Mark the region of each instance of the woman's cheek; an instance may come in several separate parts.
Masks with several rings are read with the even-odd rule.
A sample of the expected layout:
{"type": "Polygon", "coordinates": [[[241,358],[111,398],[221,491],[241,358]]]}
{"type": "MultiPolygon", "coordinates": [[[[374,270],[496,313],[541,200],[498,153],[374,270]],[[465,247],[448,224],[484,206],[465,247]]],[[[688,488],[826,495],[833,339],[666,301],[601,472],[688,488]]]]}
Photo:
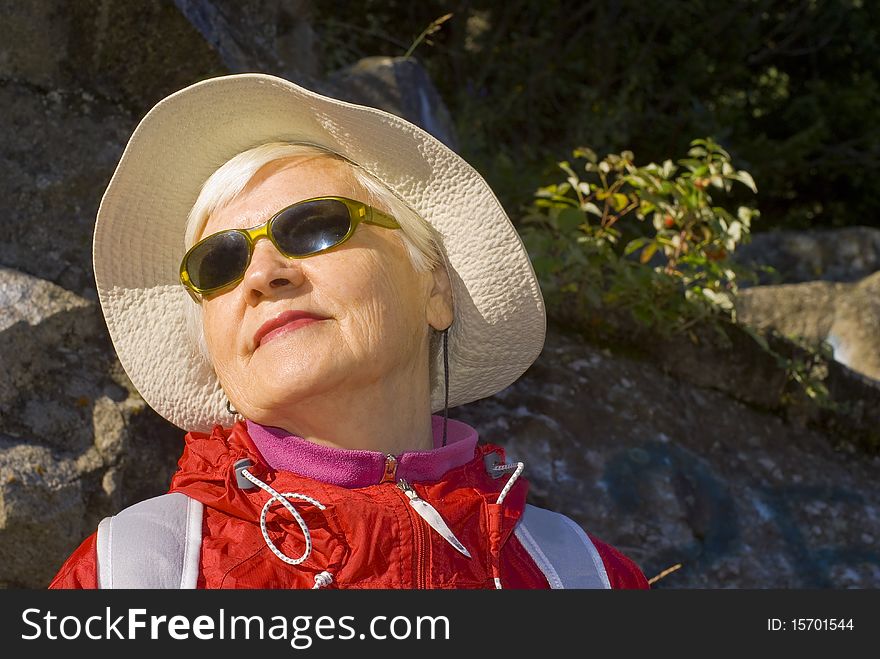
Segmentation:
{"type": "Polygon", "coordinates": [[[214,369],[222,383],[237,380],[234,365],[234,361],[239,353],[234,344],[236,334],[231,327],[224,326],[223,319],[230,317],[214,302],[212,306],[206,307],[204,315],[204,329],[206,342],[214,369]]]}

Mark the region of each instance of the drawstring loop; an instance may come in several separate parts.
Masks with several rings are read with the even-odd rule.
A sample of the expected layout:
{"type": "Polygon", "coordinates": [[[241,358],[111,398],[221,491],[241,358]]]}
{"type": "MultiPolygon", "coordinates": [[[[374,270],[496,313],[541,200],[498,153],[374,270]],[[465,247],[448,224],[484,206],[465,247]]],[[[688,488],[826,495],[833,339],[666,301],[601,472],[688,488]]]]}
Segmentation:
{"type": "MultiPolygon", "coordinates": [[[[247,468],[239,468],[237,472],[269,494],[271,498],[264,504],[260,517],[260,525],[263,538],[270,550],[282,561],[291,565],[298,565],[308,558],[312,550],[312,542],[310,532],[302,516],[287,499],[299,499],[312,504],[321,510],[326,508],[323,504],[311,497],[295,492],[279,493],[273,488],[249,472],[247,468]],[[267,531],[266,522],[267,513],[273,501],[277,501],[287,509],[301,528],[305,542],[305,549],[302,555],[295,559],[288,556],[279,550],[272,541],[267,531]]],[[[332,576],[325,572],[316,576],[316,587],[320,588],[329,583],[325,578],[321,578],[321,586],[318,578],[325,574],[332,580],[332,576]]]]}

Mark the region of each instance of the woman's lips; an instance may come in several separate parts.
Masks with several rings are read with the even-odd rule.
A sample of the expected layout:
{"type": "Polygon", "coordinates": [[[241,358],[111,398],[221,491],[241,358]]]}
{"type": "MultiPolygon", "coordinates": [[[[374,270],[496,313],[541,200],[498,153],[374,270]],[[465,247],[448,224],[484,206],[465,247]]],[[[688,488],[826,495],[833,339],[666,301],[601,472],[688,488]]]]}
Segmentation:
{"type": "Polygon", "coordinates": [[[307,325],[327,319],[325,317],[305,311],[286,311],[263,324],[257,331],[254,336],[254,349],[258,348],[262,345],[282,334],[295,330],[307,325]]]}

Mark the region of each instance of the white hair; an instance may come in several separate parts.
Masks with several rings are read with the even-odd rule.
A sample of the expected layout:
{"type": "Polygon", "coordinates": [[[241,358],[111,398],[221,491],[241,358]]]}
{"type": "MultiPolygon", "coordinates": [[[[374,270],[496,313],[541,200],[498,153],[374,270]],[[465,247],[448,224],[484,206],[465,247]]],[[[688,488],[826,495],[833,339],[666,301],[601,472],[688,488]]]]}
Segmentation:
{"type": "MultiPolygon", "coordinates": [[[[189,214],[184,233],[184,249],[189,250],[201,234],[211,214],[227,205],[240,193],[262,167],[272,162],[293,157],[312,156],[332,158],[347,163],[356,183],[362,187],[368,196],[366,203],[393,216],[402,229],[398,233],[416,272],[430,271],[444,262],[440,233],[383,183],[357,164],[330,150],[311,144],[272,142],[252,148],[233,157],[215,171],[202,186],[200,193],[189,214]]],[[[202,305],[196,303],[187,306],[187,325],[203,356],[211,363],[203,328],[202,305]]],[[[436,345],[436,338],[432,335],[432,355],[436,345]]]]}

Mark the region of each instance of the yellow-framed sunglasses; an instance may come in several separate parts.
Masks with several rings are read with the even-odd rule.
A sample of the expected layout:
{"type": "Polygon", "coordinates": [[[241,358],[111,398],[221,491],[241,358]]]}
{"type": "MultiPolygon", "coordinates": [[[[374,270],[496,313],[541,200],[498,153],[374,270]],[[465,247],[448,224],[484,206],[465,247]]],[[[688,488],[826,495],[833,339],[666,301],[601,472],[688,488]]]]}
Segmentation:
{"type": "Polygon", "coordinates": [[[280,253],[289,258],[302,259],[327,251],[349,239],[361,222],[390,229],[399,229],[400,225],[394,218],[362,202],[339,196],[322,196],[299,201],[280,210],[265,223],[246,229],[228,229],[209,235],[191,247],[183,257],[180,267],[180,280],[196,302],[203,296],[237,284],[242,280],[251,260],[256,240],[267,237],[280,253]]]}

